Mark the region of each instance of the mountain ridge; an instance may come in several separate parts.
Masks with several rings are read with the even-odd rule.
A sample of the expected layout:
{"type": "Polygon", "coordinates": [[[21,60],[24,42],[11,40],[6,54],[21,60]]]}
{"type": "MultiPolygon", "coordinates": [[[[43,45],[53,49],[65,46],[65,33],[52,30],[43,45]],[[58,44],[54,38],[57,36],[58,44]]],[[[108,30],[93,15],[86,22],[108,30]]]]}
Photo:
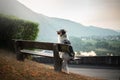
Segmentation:
{"type": "Polygon", "coordinates": [[[39,28],[40,30],[39,34],[38,35],[37,41],[57,42],[57,36],[56,31],[62,28],[63,29],[67,30],[69,36],[81,37],[82,36],[102,36],[117,35],[120,33],[113,30],[107,29],[105,29],[93,26],[85,26],[81,24],[70,20],[57,18],[51,17],[46,16],[42,14],[33,12],[32,10],[28,8],[24,5],[18,1],[16,0],[1,0],[0,3],[0,13],[11,15],[13,15],[19,17],[23,19],[28,19],[26,20],[34,21],[40,24],[39,28]]]}

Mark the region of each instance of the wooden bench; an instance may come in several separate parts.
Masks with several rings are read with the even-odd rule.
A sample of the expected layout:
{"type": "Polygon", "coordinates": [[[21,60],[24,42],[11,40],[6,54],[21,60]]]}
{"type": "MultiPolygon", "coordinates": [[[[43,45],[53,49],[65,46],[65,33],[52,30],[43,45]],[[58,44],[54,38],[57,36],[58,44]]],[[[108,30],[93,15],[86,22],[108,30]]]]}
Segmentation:
{"type": "MultiPolygon", "coordinates": [[[[14,40],[15,51],[17,54],[17,59],[21,61],[25,61],[23,60],[29,55],[34,55],[45,56],[43,55],[36,54],[29,52],[25,52],[21,50],[26,49],[40,49],[49,50],[53,50],[54,64],[54,70],[57,71],[61,71],[62,67],[62,60],[59,55],[59,52],[68,52],[69,53],[72,48],[70,45],[55,43],[41,42],[40,42],[28,40],[14,40]]],[[[46,57],[48,57],[47,55],[46,57]]]]}

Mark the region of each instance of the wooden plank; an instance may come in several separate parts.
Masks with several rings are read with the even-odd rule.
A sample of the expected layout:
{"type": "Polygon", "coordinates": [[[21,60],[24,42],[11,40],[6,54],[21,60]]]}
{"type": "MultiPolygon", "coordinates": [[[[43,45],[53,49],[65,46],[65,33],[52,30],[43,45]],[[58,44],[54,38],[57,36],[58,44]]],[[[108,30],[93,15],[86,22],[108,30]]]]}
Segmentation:
{"type": "Polygon", "coordinates": [[[28,49],[32,48],[41,49],[49,50],[53,50],[53,43],[42,42],[38,42],[26,40],[17,40],[16,42],[18,45],[19,46],[23,49],[28,49]]]}
{"type": "Polygon", "coordinates": [[[56,44],[58,47],[58,51],[63,52],[70,52],[69,48],[70,50],[70,46],[66,44],[54,43],[42,42],[39,42],[27,40],[15,40],[15,41],[18,47],[19,45],[21,48],[22,49],[28,49],[33,48],[40,49],[49,50],[53,50],[53,48],[54,44],[56,44]]]}

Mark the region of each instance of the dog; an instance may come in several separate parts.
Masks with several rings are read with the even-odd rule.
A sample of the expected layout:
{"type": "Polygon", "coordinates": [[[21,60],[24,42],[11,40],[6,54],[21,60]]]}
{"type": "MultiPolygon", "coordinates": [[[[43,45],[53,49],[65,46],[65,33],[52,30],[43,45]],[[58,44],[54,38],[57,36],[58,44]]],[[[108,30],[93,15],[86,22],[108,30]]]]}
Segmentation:
{"type": "Polygon", "coordinates": [[[69,74],[68,65],[68,61],[72,59],[73,61],[74,57],[74,52],[72,48],[71,44],[67,37],[66,31],[63,29],[59,29],[61,30],[57,31],[58,37],[58,43],[66,44],[70,45],[70,52],[66,53],[67,52],[59,52],[60,56],[63,60],[62,65],[62,71],[68,74],[69,74]]]}

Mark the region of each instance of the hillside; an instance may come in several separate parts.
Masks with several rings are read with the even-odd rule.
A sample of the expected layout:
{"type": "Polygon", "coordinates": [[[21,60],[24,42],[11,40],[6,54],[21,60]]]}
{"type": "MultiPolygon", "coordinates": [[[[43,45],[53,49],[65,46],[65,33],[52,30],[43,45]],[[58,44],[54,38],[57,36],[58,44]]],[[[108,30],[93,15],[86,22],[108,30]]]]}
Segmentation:
{"type": "Polygon", "coordinates": [[[56,31],[62,28],[66,29],[68,33],[69,36],[79,37],[84,36],[101,36],[116,35],[119,33],[113,30],[106,29],[100,28],[93,26],[88,26],[90,27],[82,25],[79,23],[78,23],[68,20],[57,18],[48,17],[44,15],[36,13],[31,10],[16,0],[0,0],[0,13],[9,14],[7,15],[12,15],[16,16],[20,18],[29,20],[39,23],[40,25],[39,27],[40,31],[38,35],[38,36],[37,40],[40,41],[46,41],[53,42],[57,42],[57,38],[56,31]]]}
{"type": "Polygon", "coordinates": [[[28,60],[25,60],[25,62],[20,62],[15,59],[15,55],[12,54],[12,52],[7,51],[0,49],[0,80],[99,80],[101,79],[96,79],[91,77],[80,75],[75,74],[71,73],[69,75],[61,72],[62,73],[58,72],[56,72],[52,69],[54,68],[48,65],[42,64],[28,60]]]}

